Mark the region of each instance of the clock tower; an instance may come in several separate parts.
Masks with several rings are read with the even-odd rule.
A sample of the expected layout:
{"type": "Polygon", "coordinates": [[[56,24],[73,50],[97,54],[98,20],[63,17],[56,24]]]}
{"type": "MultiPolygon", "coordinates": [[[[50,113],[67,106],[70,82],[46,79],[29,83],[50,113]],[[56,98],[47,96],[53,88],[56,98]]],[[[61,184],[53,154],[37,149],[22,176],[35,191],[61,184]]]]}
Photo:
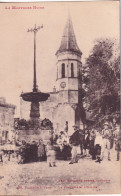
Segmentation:
{"type": "Polygon", "coordinates": [[[57,71],[56,88],[58,92],[61,92],[65,98],[65,102],[77,104],[79,100],[79,91],[81,88],[81,77],[80,79],[82,67],[81,58],[82,53],[79,48],[77,44],[76,39],[73,28],[72,22],[70,16],[69,16],[66,23],[63,34],[60,46],[56,53],[57,61],[56,65],[57,67],[57,71]]]}

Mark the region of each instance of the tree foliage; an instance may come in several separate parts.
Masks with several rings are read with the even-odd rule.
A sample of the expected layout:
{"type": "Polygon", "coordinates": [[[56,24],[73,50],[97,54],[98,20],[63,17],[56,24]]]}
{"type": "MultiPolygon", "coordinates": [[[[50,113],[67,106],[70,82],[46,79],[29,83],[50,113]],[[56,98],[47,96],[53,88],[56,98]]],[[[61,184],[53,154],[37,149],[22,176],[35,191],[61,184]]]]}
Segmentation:
{"type": "Polygon", "coordinates": [[[98,39],[100,40],[96,40],[95,44],[88,58],[86,59],[86,63],[83,70],[83,85],[86,91],[86,95],[84,99],[84,102],[86,102],[86,110],[92,112],[92,116],[98,123],[106,118],[109,120],[115,118],[117,114],[117,120],[119,120],[118,113],[119,115],[120,105],[120,61],[119,46],[116,41],[117,40],[103,39],[98,39]]]}

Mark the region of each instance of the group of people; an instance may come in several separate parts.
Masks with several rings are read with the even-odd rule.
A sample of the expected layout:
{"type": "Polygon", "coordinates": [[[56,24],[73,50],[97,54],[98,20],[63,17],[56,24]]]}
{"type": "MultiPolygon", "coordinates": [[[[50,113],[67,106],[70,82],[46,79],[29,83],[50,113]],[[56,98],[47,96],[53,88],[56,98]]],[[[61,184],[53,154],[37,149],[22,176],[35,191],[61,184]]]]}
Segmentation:
{"type": "MultiPolygon", "coordinates": [[[[115,130],[110,127],[108,123],[105,123],[101,131],[97,131],[97,130],[93,128],[89,130],[85,129],[80,129],[77,125],[73,126],[74,130],[74,132],[70,137],[68,134],[68,130],[62,131],[61,131],[59,135],[55,137],[53,144],[48,144],[52,147],[46,148],[49,150],[47,154],[47,160],[49,164],[50,168],[53,164],[55,167],[56,154],[56,150],[55,150],[57,146],[59,147],[61,152],[65,149],[68,149],[65,147],[70,147],[71,149],[71,160],[69,164],[73,164],[78,162],[80,157],[90,156],[88,157],[90,157],[97,162],[102,163],[100,162],[104,160],[106,149],[107,151],[108,156],[108,161],[111,161],[111,157],[110,152],[113,147],[114,147],[117,152],[117,161],[119,161],[119,157],[121,149],[121,135],[120,128],[117,124],[115,130]],[[79,146],[80,148],[80,154],[79,151],[79,146]]],[[[65,151],[65,155],[67,158],[68,154],[67,156],[67,151],[65,151]]]]}
{"type": "Polygon", "coordinates": [[[104,159],[106,148],[108,152],[108,161],[111,161],[110,151],[113,146],[115,146],[115,150],[117,151],[117,161],[119,161],[119,157],[121,149],[121,134],[119,126],[118,127],[117,125],[115,130],[111,129],[108,123],[106,123],[105,122],[104,127],[101,132],[95,130],[94,128],[89,131],[90,130],[80,130],[78,126],[74,126],[74,132],[70,138],[70,142],[72,146],[72,158],[70,164],[76,163],[78,162],[77,149],[77,148],[80,144],[81,155],[85,156],[87,155],[91,156],[93,160],[95,160],[100,163],[104,159]]]}
{"type": "MultiPolygon", "coordinates": [[[[33,143],[32,144],[28,144],[24,141],[22,141],[22,142],[19,149],[19,162],[23,163],[25,158],[30,161],[34,160],[35,161],[43,161],[47,159],[47,164],[48,162],[49,167],[56,167],[56,162],[58,151],[62,154],[64,160],[72,159],[71,160],[69,164],[73,164],[78,162],[80,157],[81,158],[87,156],[91,157],[91,158],[97,162],[101,163],[102,162],[105,156],[105,152],[107,148],[108,156],[108,161],[112,161],[111,160],[110,150],[115,146],[115,150],[117,151],[117,160],[118,162],[120,158],[121,144],[121,132],[119,126],[116,126],[115,130],[110,128],[109,124],[105,123],[102,130],[98,132],[95,128],[89,129],[81,129],[76,125],[73,126],[74,130],[73,134],[70,137],[68,134],[68,127],[66,122],[66,127],[64,131],[62,131],[57,135],[56,136],[52,129],[51,132],[51,136],[49,141],[45,144],[43,140],[41,139],[40,138],[38,142],[33,141],[33,143]],[[79,150],[80,148],[80,152],[79,154],[79,150]]],[[[3,154],[0,150],[0,159],[2,162],[2,154],[3,154]]],[[[10,159],[10,154],[12,153],[9,153],[9,161],[10,159]]]]}

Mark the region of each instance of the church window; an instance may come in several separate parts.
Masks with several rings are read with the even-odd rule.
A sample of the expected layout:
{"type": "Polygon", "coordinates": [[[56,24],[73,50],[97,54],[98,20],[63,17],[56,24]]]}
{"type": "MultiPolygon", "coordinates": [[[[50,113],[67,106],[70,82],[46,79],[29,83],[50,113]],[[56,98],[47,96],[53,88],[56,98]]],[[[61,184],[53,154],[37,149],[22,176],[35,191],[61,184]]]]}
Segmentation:
{"type": "Polygon", "coordinates": [[[63,62],[62,67],[62,78],[65,78],[65,64],[63,62]]]}
{"type": "Polygon", "coordinates": [[[72,62],[71,65],[71,77],[74,77],[74,66],[72,62]]]}

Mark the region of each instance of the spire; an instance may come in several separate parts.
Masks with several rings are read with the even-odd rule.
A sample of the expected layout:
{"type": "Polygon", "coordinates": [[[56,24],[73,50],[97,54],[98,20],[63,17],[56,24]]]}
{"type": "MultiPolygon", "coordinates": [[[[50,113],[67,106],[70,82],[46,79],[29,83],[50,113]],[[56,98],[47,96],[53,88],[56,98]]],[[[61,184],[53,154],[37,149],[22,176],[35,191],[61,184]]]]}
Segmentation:
{"type": "Polygon", "coordinates": [[[65,26],[61,42],[59,49],[56,53],[56,55],[59,53],[66,51],[71,51],[77,53],[80,57],[82,54],[82,53],[79,48],[77,44],[76,39],[73,28],[73,25],[71,20],[70,15],[69,15],[65,26]]]}

